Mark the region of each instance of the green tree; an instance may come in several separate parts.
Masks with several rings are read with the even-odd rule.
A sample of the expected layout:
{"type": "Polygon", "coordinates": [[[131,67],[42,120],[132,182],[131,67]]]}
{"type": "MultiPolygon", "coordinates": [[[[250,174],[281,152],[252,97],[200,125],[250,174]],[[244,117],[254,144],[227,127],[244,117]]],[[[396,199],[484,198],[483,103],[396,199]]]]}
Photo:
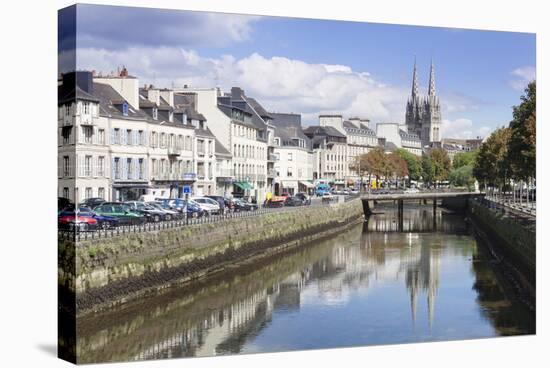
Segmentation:
{"type": "Polygon", "coordinates": [[[473,165],[469,164],[470,165],[464,165],[460,167],[452,169],[449,175],[449,179],[451,183],[455,186],[463,187],[467,187],[469,191],[472,190],[474,186],[475,180],[473,173],[473,165]]]}
{"type": "Polygon", "coordinates": [[[505,184],[510,175],[510,168],[508,154],[509,143],[511,136],[511,128],[500,128],[493,132],[481,146],[478,153],[473,169],[473,176],[481,183],[499,187],[505,184]]]}
{"type": "Polygon", "coordinates": [[[421,166],[422,178],[424,182],[425,183],[431,185],[435,179],[435,167],[430,155],[426,154],[423,154],[422,157],[421,162],[421,166]]]}
{"type": "Polygon", "coordinates": [[[477,154],[477,149],[476,151],[464,152],[455,154],[455,155],[452,161],[452,165],[453,169],[457,169],[468,165],[473,166],[475,162],[477,154]]]}
{"type": "Polygon", "coordinates": [[[419,180],[422,175],[422,169],[421,162],[418,156],[417,156],[402,148],[396,149],[396,154],[398,155],[406,162],[407,166],[409,180],[419,180]]]}
{"type": "Polygon", "coordinates": [[[510,175],[517,179],[523,180],[531,178],[536,176],[536,82],[532,81],[525,89],[525,94],[521,96],[521,103],[513,108],[513,118],[509,125],[511,131],[507,155],[507,159],[510,165],[510,175]]]}
{"type": "Polygon", "coordinates": [[[447,180],[448,178],[450,167],[450,159],[447,153],[444,149],[440,148],[435,148],[430,151],[429,155],[433,163],[434,169],[434,180],[439,181],[447,180]]]}

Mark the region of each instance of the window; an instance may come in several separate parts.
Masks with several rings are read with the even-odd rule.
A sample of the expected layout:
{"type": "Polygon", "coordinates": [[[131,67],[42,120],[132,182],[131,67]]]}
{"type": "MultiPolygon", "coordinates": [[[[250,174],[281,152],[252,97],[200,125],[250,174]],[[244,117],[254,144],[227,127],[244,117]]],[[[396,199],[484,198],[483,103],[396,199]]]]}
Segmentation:
{"type": "Polygon", "coordinates": [[[143,130],[139,130],[138,133],[138,143],[140,146],[144,146],[145,144],[145,135],[143,130]]]}
{"type": "Polygon", "coordinates": [[[114,173],[115,179],[120,179],[120,158],[116,157],[114,159],[114,173]]]}
{"type": "Polygon", "coordinates": [[[153,119],[157,120],[158,118],[158,109],[154,107],[152,111],[152,113],[153,119]]]}
{"type": "Polygon", "coordinates": [[[70,175],[70,160],[69,156],[64,156],[63,159],[63,176],[66,177],[70,175]]]}
{"type": "Polygon", "coordinates": [[[165,148],[166,146],[166,137],[165,133],[161,133],[160,138],[160,146],[161,148],[165,148]]]}
{"type": "Polygon", "coordinates": [[[63,190],[63,198],[67,198],[68,199],[70,195],[69,193],[69,189],[68,187],[64,187],[63,190]]]}
{"type": "Polygon", "coordinates": [[[132,177],[132,160],[131,158],[127,158],[127,179],[133,178],[132,177]]]}
{"type": "Polygon", "coordinates": [[[100,176],[105,176],[105,157],[103,156],[99,156],[98,159],[98,170],[97,175],[100,176]]]}
{"type": "Polygon", "coordinates": [[[151,166],[152,174],[153,176],[157,176],[157,169],[158,171],[156,159],[152,159],[151,162],[151,164],[152,168],[151,166]]]}
{"type": "Polygon", "coordinates": [[[62,131],[63,144],[70,144],[70,140],[71,136],[72,127],[64,127],[63,126],[62,131]]]}
{"type": "Polygon", "coordinates": [[[292,177],[293,175],[292,170],[291,168],[287,168],[287,177],[292,177]]]}
{"type": "Polygon", "coordinates": [[[91,187],[86,187],[85,190],[85,199],[92,198],[93,196],[93,191],[91,187]]]}
{"type": "Polygon", "coordinates": [[[92,156],[88,155],[86,156],[85,157],[85,171],[84,175],[87,176],[91,176],[92,174],[92,156]]]}
{"type": "Polygon", "coordinates": [[[140,158],[138,161],[138,169],[139,179],[144,179],[144,160],[140,158]]]}
{"type": "Polygon", "coordinates": [[[293,154],[292,153],[288,153],[288,161],[293,161],[293,154]]]}
{"type": "Polygon", "coordinates": [[[124,116],[128,116],[128,103],[125,101],[122,106],[122,111],[124,116]]]}
{"type": "Polygon", "coordinates": [[[90,144],[92,143],[93,131],[93,127],[89,126],[83,126],[82,129],[84,137],[84,142],[88,144],[90,144]]]}
{"type": "Polygon", "coordinates": [[[120,129],[118,128],[114,128],[113,131],[113,144],[120,144],[120,129]]]}
{"type": "Polygon", "coordinates": [[[83,102],[83,113],[85,114],[89,114],[90,112],[90,103],[86,101],[87,102],[83,102]]]}
{"type": "Polygon", "coordinates": [[[126,132],[126,144],[129,145],[134,145],[135,143],[133,134],[131,129],[127,129],[126,132]]]}
{"type": "Polygon", "coordinates": [[[101,187],[99,188],[98,189],[98,197],[104,199],[105,199],[105,188],[101,187]]]}
{"type": "Polygon", "coordinates": [[[197,140],[197,150],[199,154],[203,154],[205,153],[204,140],[197,140]]]}
{"type": "Polygon", "coordinates": [[[71,106],[69,105],[65,105],[65,112],[66,116],[70,116],[71,112],[71,106]]]}
{"type": "Polygon", "coordinates": [[[105,143],[105,130],[103,129],[98,129],[98,144],[100,144],[104,145],[105,143]]]}

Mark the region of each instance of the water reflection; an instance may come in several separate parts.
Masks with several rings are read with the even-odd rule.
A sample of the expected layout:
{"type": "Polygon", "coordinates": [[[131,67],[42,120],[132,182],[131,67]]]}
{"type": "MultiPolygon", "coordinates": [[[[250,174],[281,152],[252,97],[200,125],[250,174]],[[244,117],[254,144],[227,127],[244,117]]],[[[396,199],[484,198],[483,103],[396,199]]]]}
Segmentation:
{"type": "Polygon", "coordinates": [[[389,210],[335,238],[240,270],[230,275],[222,275],[194,287],[178,290],[99,315],[79,319],[77,350],[82,363],[112,361],[153,359],[190,356],[204,356],[266,351],[273,351],[472,338],[532,332],[525,319],[504,296],[498,282],[460,215],[438,212],[437,232],[426,232],[425,226],[433,226],[433,217],[416,208],[405,211],[404,218],[408,219],[417,232],[377,232],[376,228],[392,226],[396,214],[389,210]]]}

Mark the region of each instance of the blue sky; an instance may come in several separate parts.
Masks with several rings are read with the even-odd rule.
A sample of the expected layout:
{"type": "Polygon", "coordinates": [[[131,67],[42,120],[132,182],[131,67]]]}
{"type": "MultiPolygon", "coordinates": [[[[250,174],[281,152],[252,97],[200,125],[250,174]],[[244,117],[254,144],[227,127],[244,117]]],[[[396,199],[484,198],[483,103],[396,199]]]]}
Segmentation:
{"type": "MultiPolygon", "coordinates": [[[[274,17],[261,17],[227,14],[88,5],[77,5],[77,67],[107,73],[125,65],[140,81],[166,87],[187,84],[199,87],[219,86],[225,89],[237,85],[243,87],[248,94],[257,98],[270,111],[302,112],[304,124],[315,124],[318,113],[341,113],[345,116],[356,115],[369,118],[374,122],[403,122],[407,95],[410,89],[413,62],[416,56],[421,92],[426,91],[430,59],[434,62],[436,70],[436,84],[443,108],[444,136],[463,137],[485,135],[496,127],[507,124],[511,117],[511,106],[518,103],[523,87],[535,74],[535,34],[468,30],[414,26],[274,17]]],[[[67,50],[60,47],[61,56],[67,50]]]]}

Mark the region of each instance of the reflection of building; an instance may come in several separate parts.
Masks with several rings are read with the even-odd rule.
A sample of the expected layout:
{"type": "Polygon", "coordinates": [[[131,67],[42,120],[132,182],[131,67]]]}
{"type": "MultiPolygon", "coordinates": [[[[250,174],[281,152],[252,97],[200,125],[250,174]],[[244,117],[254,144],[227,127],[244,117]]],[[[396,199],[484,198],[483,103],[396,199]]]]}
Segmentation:
{"type": "Polygon", "coordinates": [[[461,153],[473,151],[477,149],[481,146],[482,140],[479,136],[478,138],[474,139],[462,139],[446,138],[442,139],[441,144],[442,148],[446,150],[452,162],[454,157],[457,153],[461,153]]]}

